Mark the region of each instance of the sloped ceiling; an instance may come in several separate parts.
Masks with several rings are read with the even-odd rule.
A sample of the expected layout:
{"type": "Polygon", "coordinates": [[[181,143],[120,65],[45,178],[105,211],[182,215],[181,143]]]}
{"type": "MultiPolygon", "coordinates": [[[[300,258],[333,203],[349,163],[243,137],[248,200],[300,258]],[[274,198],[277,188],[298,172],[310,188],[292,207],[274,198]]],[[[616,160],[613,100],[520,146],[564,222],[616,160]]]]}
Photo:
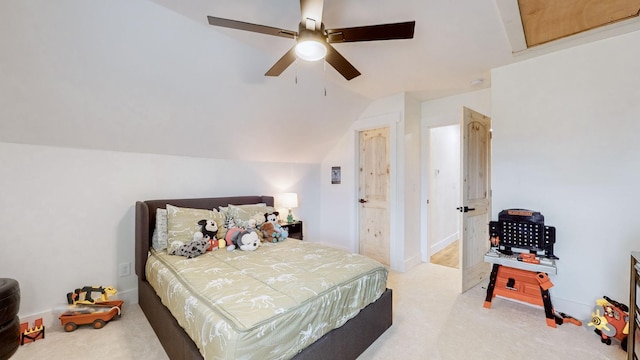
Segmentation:
{"type": "Polygon", "coordinates": [[[299,20],[299,0],[6,0],[0,2],[0,141],[20,143],[227,159],[318,163],[373,100],[404,92],[424,101],[490,86],[490,69],[533,55],[514,57],[499,4],[518,0],[326,0],[323,19],[327,27],[336,28],[416,20],[415,38],[407,40],[335,44],[336,48],[363,74],[348,82],[328,65],[297,61],[276,79],[263,74],[293,45],[292,40],[209,26],[205,16],[210,15],[295,30],[299,20]],[[469,84],[474,79],[484,79],[480,87],[469,84]]]}
{"type": "MultiPolygon", "coordinates": [[[[416,20],[414,39],[355,43],[334,44],[335,48],[349,60],[363,75],[348,82],[327,64],[322,77],[337,86],[371,99],[375,99],[402,92],[409,92],[422,101],[476,89],[469,82],[480,78],[485,80],[484,87],[490,84],[489,68],[512,62],[511,50],[494,0],[460,0],[454,1],[432,0],[324,0],[323,21],[327,28],[336,28],[380,24],[416,20]]],[[[151,0],[156,3],[206,26],[209,15],[297,31],[300,15],[299,0],[252,0],[246,1],[222,0],[151,0]]],[[[223,28],[209,27],[210,36],[222,35],[259,51],[264,57],[260,67],[244,70],[251,74],[262,75],[293,45],[293,40],[223,28]]],[[[284,74],[285,78],[297,72],[299,76],[323,71],[323,67],[309,67],[306,63],[298,61],[297,66],[286,70],[284,74]]],[[[236,57],[234,49],[230,48],[226,56],[236,57]]]]}

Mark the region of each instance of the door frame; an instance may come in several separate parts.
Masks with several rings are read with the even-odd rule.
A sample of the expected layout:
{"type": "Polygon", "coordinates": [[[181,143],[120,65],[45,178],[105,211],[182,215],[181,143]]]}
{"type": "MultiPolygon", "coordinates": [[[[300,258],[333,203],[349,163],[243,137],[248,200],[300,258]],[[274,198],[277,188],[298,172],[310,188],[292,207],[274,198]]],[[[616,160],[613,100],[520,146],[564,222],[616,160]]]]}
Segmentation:
{"type": "Polygon", "coordinates": [[[359,119],[351,126],[354,156],[354,163],[353,174],[355,181],[353,191],[355,195],[352,203],[355,222],[354,230],[355,246],[355,251],[359,252],[360,245],[359,238],[360,209],[358,201],[360,151],[359,146],[359,133],[362,131],[384,127],[389,127],[389,161],[390,165],[389,198],[389,241],[390,245],[389,254],[390,267],[392,270],[405,271],[404,250],[404,244],[399,243],[404,237],[404,229],[399,225],[404,213],[400,195],[403,193],[404,189],[399,183],[397,177],[403,167],[401,149],[397,144],[397,134],[403,132],[401,113],[396,112],[359,119]]]}

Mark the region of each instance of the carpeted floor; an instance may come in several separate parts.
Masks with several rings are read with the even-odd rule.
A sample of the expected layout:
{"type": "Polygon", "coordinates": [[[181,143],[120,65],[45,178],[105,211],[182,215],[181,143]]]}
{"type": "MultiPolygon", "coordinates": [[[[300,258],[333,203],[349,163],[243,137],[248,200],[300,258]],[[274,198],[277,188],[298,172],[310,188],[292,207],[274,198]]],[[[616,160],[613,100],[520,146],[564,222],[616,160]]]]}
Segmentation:
{"type": "MultiPolygon", "coordinates": [[[[497,360],[506,359],[574,360],[619,360],[626,359],[626,354],[616,341],[610,346],[603,345],[597,336],[586,328],[568,324],[553,328],[546,326],[543,309],[500,298],[493,299],[492,309],[483,308],[486,291],[484,283],[463,294],[457,293],[459,270],[432,264],[422,264],[405,273],[390,272],[388,286],[394,290],[394,323],[358,360],[418,359],[451,360],[497,360]]],[[[135,304],[125,305],[122,317],[107,324],[103,329],[97,330],[90,327],[79,327],[75,332],[65,333],[59,323],[46,324],[46,339],[23,345],[11,360],[34,359],[63,359],[67,360],[106,359],[168,359],[139,307],[135,304]]]]}

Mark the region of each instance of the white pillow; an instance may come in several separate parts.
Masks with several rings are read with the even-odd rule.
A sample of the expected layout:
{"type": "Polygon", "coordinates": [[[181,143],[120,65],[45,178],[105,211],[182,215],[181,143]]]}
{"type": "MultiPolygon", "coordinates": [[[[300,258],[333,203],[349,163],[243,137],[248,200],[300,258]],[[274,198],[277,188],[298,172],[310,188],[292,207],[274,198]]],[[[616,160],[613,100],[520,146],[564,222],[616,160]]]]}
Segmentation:
{"type": "Polygon", "coordinates": [[[203,219],[211,220],[215,221],[218,226],[217,239],[223,238],[226,233],[226,227],[224,226],[226,219],[223,214],[215,210],[187,208],[178,207],[168,204],[166,205],[167,213],[167,242],[169,246],[175,241],[179,241],[183,243],[187,243],[193,240],[194,233],[200,231],[201,227],[197,222],[203,219]]]}
{"type": "Polygon", "coordinates": [[[152,246],[155,250],[159,251],[166,250],[168,241],[167,218],[167,210],[165,209],[158,208],[156,212],[156,225],[152,237],[152,246]]]}
{"type": "Polygon", "coordinates": [[[256,221],[256,226],[259,226],[266,221],[264,214],[273,212],[274,208],[263,203],[253,204],[237,205],[229,204],[228,207],[219,207],[220,211],[224,214],[227,220],[233,222],[233,225],[245,228],[248,227],[248,222],[252,219],[256,221]]]}

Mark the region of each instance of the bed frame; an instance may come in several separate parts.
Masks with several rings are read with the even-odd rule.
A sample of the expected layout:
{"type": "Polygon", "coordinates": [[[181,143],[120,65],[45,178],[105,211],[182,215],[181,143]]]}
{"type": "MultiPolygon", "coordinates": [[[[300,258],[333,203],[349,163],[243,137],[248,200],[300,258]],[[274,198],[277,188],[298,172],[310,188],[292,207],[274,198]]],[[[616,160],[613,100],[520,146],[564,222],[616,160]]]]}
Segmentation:
{"type": "MultiPolygon", "coordinates": [[[[170,359],[203,359],[195,343],[194,343],[163,304],[145,277],[145,267],[156,219],[156,209],[163,208],[168,204],[180,207],[211,209],[230,204],[240,205],[244,204],[263,203],[273,206],[274,198],[270,196],[237,196],[231,197],[136,201],[135,246],[135,271],[138,277],[139,304],[170,359]]],[[[333,330],[295,356],[295,360],[330,359],[355,359],[392,325],[392,289],[387,289],[378,300],[368,306],[341,327],[333,330]]]]}

